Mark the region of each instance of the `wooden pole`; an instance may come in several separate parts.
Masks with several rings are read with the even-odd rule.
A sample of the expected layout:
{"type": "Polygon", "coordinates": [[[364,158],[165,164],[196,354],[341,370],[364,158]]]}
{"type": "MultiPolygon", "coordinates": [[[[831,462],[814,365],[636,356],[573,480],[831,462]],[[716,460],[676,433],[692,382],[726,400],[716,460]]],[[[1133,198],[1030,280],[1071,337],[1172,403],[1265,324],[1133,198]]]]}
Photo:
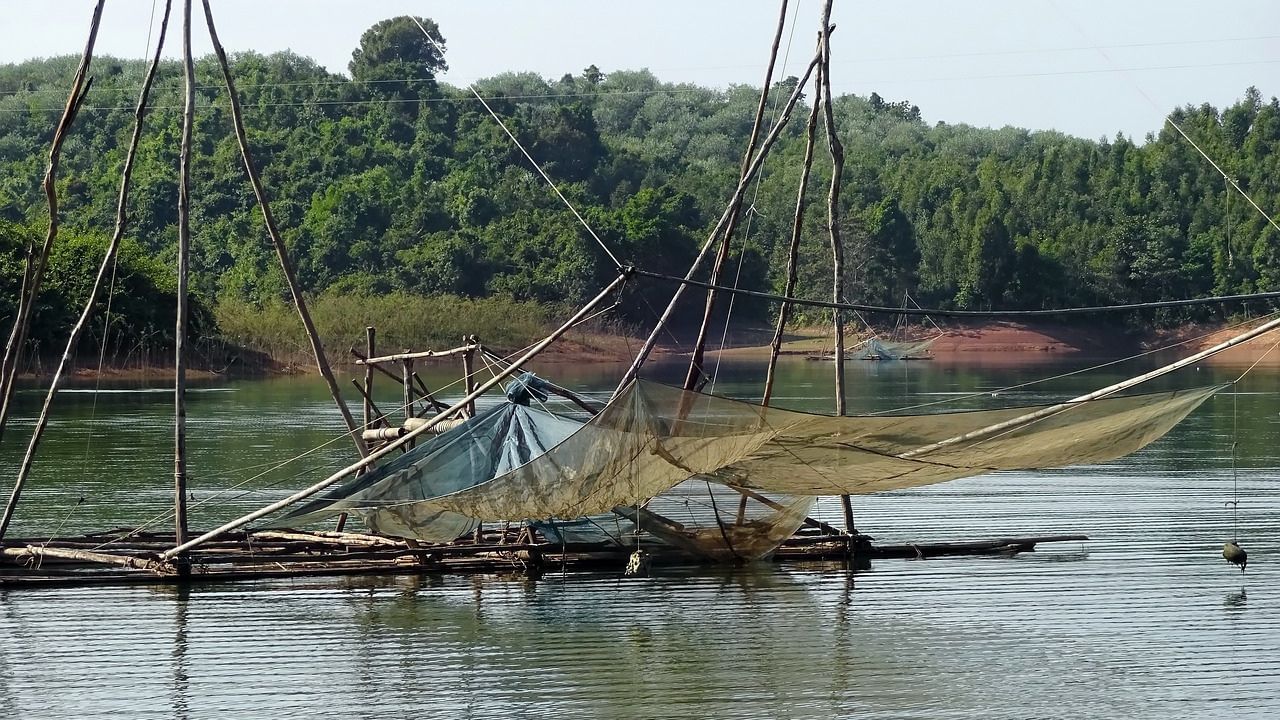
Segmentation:
{"type": "Polygon", "coordinates": [[[406,420],[415,416],[413,408],[415,403],[414,394],[414,386],[412,381],[413,371],[413,360],[401,360],[402,372],[402,410],[406,420]]]}
{"type": "Polygon", "coordinates": [[[535,357],[584,318],[627,279],[629,273],[622,273],[568,320],[548,336],[528,350],[508,368],[501,370],[447,410],[438,413],[421,426],[412,430],[400,439],[392,442],[313,485],[265,507],[229,522],[188,542],[165,551],[161,556],[161,560],[168,560],[181,553],[309,497],[335,484],[351,474],[371,465],[456,412],[515,372],[516,368],[535,357]]]}
{"type": "MultiPolygon", "coordinates": [[[[464,344],[471,348],[462,354],[462,361],[465,391],[469,394],[475,388],[474,373],[474,359],[475,347],[478,342],[478,338],[474,334],[463,338],[464,344]]],[[[468,404],[466,411],[469,417],[475,417],[476,411],[474,401],[468,404]]]]}
{"type": "MultiPolygon", "coordinates": [[[[833,257],[833,303],[844,303],[843,286],[844,282],[843,267],[844,255],[840,229],[840,191],[845,158],[843,146],[839,139],[833,111],[833,99],[830,82],[831,34],[832,29],[830,18],[833,0],[826,0],[823,7],[821,37],[821,61],[817,71],[823,87],[822,104],[829,152],[832,160],[832,173],[828,196],[828,219],[830,239],[833,257]]],[[[845,379],[844,368],[845,362],[843,314],[840,308],[833,308],[833,330],[834,334],[836,414],[842,417],[846,412],[845,379]]],[[[848,495],[841,495],[841,501],[846,530],[850,534],[854,534],[855,530],[851,501],[848,495]]]]}
{"type": "Polygon", "coordinates": [[[88,75],[105,0],[99,0],[94,6],[87,40],[63,113],[54,133],[50,148],[43,186],[48,206],[50,221],[44,241],[38,252],[34,247],[28,247],[18,306],[3,357],[0,361],[0,439],[10,413],[14,384],[44,270],[59,229],[56,180],[63,143],[93,82],[88,75]]]}
{"type": "Polygon", "coordinates": [[[359,454],[363,457],[368,452],[350,410],[344,400],[325,355],[322,344],[308,309],[285,244],[280,234],[259,176],[247,139],[239,100],[225,51],[219,40],[208,0],[202,0],[211,42],[220,65],[228,93],[234,130],[247,174],[279,261],[297,311],[311,346],[318,370],[325,382],[359,454]]]}
{"type": "Polygon", "coordinates": [[[175,330],[174,439],[174,471],[175,545],[186,543],[188,533],[186,507],[186,409],[185,402],[186,380],[186,344],[188,313],[188,283],[190,228],[190,170],[195,101],[195,82],[191,43],[191,30],[192,0],[183,0],[183,29],[184,104],[179,163],[177,281],[177,306],[175,330]]]}
{"type": "MultiPolygon", "coordinates": [[[[367,443],[366,435],[372,428],[375,407],[372,400],[373,384],[373,366],[366,366],[364,371],[363,388],[352,379],[362,397],[362,418],[361,439],[367,443]]],[[[372,326],[366,326],[366,348],[367,356],[373,356],[376,348],[376,329],[372,326]]],[[[340,513],[335,525],[335,532],[343,533],[348,520],[348,512],[340,513]]]]}
{"type": "MultiPolygon", "coordinates": [[[[366,429],[371,426],[373,415],[373,406],[372,402],[373,392],[373,366],[366,366],[364,371],[363,392],[363,424],[366,429]]],[[[370,325],[366,330],[366,357],[374,356],[376,349],[376,328],[370,325]]]]}
{"type": "MultiPolygon", "coordinates": [[[[760,135],[780,43],[785,28],[788,0],[782,0],[777,26],[770,51],[766,72],[747,147],[742,159],[740,171],[740,181],[747,175],[760,135]]],[[[715,289],[708,289],[703,316],[693,350],[684,386],[686,390],[696,390],[701,387],[704,377],[703,362],[706,342],[718,293],[715,289]]],[[[710,283],[718,285],[730,251],[732,240],[740,214],[744,195],[735,192],[729,207],[729,218],[722,235],[721,244],[713,265],[710,283]]]]}
{"type": "Polygon", "coordinates": [[[447,357],[472,352],[476,349],[475,344],[464,340],[465,344],[459,347],[441,351],[423,351],[411,352],[407,350],[403,352],[387,356],[362,358],[355,364],[375,364],[408,360],[426,359],[447,357]]]}
{"type": "MultiPolygon", "coordinates": [[[[666,327],[690,281],[694,279],[702,263],[727,223],[730,213],[727,207],[686,274],[685,281],[678,285],[670,301],[627,371],[622,376],[617,391],[620,391],[636,377],[640,368],[656,344],[658,338],[666,327]]],[[[810,62],[787,102],[781,115],[762,144],[748,171],[741,179],[733,195],[739,202],[751,180],[759,169],[772,146],[787,124],[791,113],[802,94],[803,87],[820,60],[819,55],[810,62]]]]}
{"type": "Polygon", "coordinates": [[[89,320],[108,273],[112,268],[127,222],[126,212],[130,183],[147,107],[147,102],[164,43],[172,2],[168,0],[165,5],[154,57],[148,69],[135,107],[133,128],[121,176],[114,230],[81,314],[73,327],[47,393],[2,518],[0,522],[0,540],[5,536],[50,416],[52,404],[60,388],[63,377],[72,360],[81,335],[89,320]]]}
{"type": "MultiPolygon", "coordinates": [[[[792,296],[797,280],[798,250],[801,238],[807,197],[807,186],[814,154],[817,121],[821,106],[822,92],[821,78],[816,76],[814,84],[814,98],[806,129],[806,144],[789,246],[784,297],[792,296]]],[[[791,306],[789,302],[783,301],[780,306],[778,319],[772,342],[761,405],[767,406],[770,402],[774,385],[776,367],[785,330],[789,317],[791,306]]]]}

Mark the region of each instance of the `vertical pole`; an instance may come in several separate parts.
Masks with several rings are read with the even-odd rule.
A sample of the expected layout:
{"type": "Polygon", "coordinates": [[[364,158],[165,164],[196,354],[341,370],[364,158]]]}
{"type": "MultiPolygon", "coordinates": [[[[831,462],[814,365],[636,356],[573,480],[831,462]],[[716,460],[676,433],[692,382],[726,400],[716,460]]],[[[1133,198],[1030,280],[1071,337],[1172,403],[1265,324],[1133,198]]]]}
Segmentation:
{"type": "MultiPolygon", "coordinates": [[[[844,162],[844,150],[838,136],[833,110],[830,77],[831,46],[830,41],[832,28],[830,18],[833,0],[825,0],[822,17],[821,58],[818,71],[823,87],[823,107],[827,140],[833,166],[828,198],[828,220],[833,259],[833,302],[843,303],[843,264],[844,256],[840,230],[840,191],[844,162]]],[[[833,308],[833,319],[835,370],[836,415],[843,416],[846,411],[844,364],[844,331],[842,311],[838,308],[833,308]]],[[[846,532],[853,534],[855,530],[851,501],[848,495],[841,495],[846,532]]]]}
{"type": "MultiPolygon", "coordinates": [[[[374,418],[372,405],[373,389],[373,366],[366,364],[364,369],[363,390],[363,413],[362,417],[364,430],[370,428],[374,418]]],[[[376,341],[376,328],[370,325],[366,330],[366,357],[375,357],[376,341]]]]}
{"type": "MultiPolygon", "coordinates": [[[[414,363],[412,359],[407,359],[402,361],[403,394],[403,410],[406,421],[414,416],[414,408],[415,400],[413,392],[414,388],[412,380],[414,363]]],[[[410,443],[411,448],[414,443],[410,443]]]]}
{"type": "MultiPolygon", "coordinates": [[[[464,385],[466,393],[470,394],[475,387],[474,376],[474,349],[466,351],[462,356],[462,360],[464,377],[464,385]]],[[[478,342],[478,337],[473,335],[463,337],[464,345],[470,345],[475,346],[478,342]]],[[[474,400],[467,405],[467,413],[469,417],[475,417],[476,413],[474,400]]]]}
{"type": "Polygon", "coordinates": [[[185,402],[186,380],[186,344],[188,309],[188,277],[190,230],[190,167],[195,98],[195,83],[191,44],[191,28],[192,0],[183,0],[183,28],[184,104],[179,166],[178,211],[177,308],[175,330],[175,383],[174,472],[175,546],[186,543],[188,532],[186,510],[186,409],[185,402]]]}

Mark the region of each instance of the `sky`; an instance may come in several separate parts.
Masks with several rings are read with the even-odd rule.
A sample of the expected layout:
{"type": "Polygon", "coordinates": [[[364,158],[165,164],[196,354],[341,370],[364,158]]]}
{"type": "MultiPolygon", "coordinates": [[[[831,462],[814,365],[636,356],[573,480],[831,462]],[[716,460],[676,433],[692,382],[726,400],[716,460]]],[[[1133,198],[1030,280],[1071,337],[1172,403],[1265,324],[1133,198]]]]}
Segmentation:
{"type": "MultiPolygon", "coordinates": [[[[926,121],[1053,130],[1095,139],[1121,132],[1138,141],[1161,127],[1164,116],[1176,106],[1207,102],[1220,108],[1237,100],[1253,84],[1268,98],[1280,92],[1280,1],[1238,0],[1230,3],[1178,0],[921,0],[901,2],[839,0],[835,6],[832,63],[834,91],[909,101],[919,106],[926,121]]],[[[662,80],[717,87],[761,83],[780,6],[775,0],[457,0],[445,1],[365,0],[214,0],[213,7],[221,40],[228,50],[293,51],[343,74],[363,31],[381,19],[410,13],[435,19],[446,39],[449,70],[441,79],[458,86],[505,71],[533,71],[552,80],[594,64],[604,71],[648,68],[662,80]]],[[[0,0],[0,63],[80,52],[84,44],[93,0],[0,0]]],[[[164,0],[112,0],[106,6],[96,52],[133,59],[144,56],[150,26],[164,0]]],[[[783,39],[784,74],[797,74],[813,50],[820,0],[792,0],[788,15],[797,19],[783,39]]],[[[197,1],[193,34],[197,54],[211,51],[197,1]]],[[[167,47],[180,48],[173,33],[167,47]]]]}

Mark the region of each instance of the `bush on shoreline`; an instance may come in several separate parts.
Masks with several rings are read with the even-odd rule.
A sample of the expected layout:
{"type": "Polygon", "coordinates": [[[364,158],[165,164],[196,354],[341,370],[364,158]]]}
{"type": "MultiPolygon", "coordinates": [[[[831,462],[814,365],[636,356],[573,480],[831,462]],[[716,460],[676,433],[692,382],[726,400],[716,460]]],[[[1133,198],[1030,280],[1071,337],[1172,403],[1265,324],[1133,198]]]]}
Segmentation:
{"type": "MultiPolygon", "coordinates": [[[[532,302],[521,302],[502,297],[466,298],[445,295],[426,296],[397,292],[384,295],[362,295],[325,293],[309,301],[308,307],[332,363],[339,364],[348,361],[347,347],[364,351],[366,326],[376,326],[378,352],[397,352],[407,348],[415,350],[444,349],[458,346],[465,335],[476,334],[485,343],[504,349],[521,347],[545,335],[559,308],[532,302]]],[[[258,304],[223,299],[213,309],[222,341],[267,356],[282,364],[310,364],[311,351],[293,305],[279,300],[258,304]]]]}

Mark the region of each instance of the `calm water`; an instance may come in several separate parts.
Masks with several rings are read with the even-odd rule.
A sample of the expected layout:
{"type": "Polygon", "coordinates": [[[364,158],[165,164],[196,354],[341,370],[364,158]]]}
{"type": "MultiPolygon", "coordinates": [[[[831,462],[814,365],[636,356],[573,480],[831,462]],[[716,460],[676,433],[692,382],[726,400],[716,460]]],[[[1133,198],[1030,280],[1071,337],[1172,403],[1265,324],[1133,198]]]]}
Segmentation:
{"type": "MultiPolygon", "coordinates": [[[[1237,718],[1280,716],[1280,595],[1274,563],[1280,528],[1280,372],[1255,370],[1236,389],[1217,395],[1161,442],[1111,465],[974,478],[926,489],[854,499],[860,528],[882,541],[969,539],[1016,534],[1084,533],[1094,538],[1016,557],[886,561],[855,577],[837,565],[662,571],[653,578],[623,580],[615,573],[525,579],[498,577],[417,577],[282,581],[170,588],[109,588],[0,592],[0,717],[490,717],[515,711],[534,717],[1237,718]],[[1239,535],[1252,560],[1246,577],[1222,563],[1219,549],[1232,532],[1232,438],[1239,444],[1239,535]]],[[[132,389],[96,392],[70,393],[20,511],[14,534],[32,536],[167,520],[171,396],[132,389]]],[[[196,527],[284,495],[350,455],[336,442],[278,470],[272,465],[326,443],[339,424],[319,384],[307,378],[202,386],[189,403],[196,527]]],[[[1129,374],[1129,368],[1064,379],[992,397],[989,391],[1064,370],[1060,367],[957,367],[921,362],[849,365],[852,411],[872,411],[943,400],[979,389],[989,394],[958,405],[972,408],[1060,399],[1129,374]]],[[[784,369],[777,405],[827,411],[830,365],[790,361],[784,369]]],[[[578,390],[608,392],[618,367],[555,367],[547,373],[578,390]]],[[[759,393],[757,366],[725,366],[716,392],[745,398],[759,393]]],[[[1232,380],[1242,370],[1202,368],[1170,379],[1162,387],[1183,387],[1232,380]]],[[[11,479],[27,417],[7,434],[0,455],[0,478],[11,479]]],[[[22,411],[33,414],[40,395],[24,393],[22,411]]],[[[824,500],[821,514],[838,517],[838,503],[824,500]]]]}

